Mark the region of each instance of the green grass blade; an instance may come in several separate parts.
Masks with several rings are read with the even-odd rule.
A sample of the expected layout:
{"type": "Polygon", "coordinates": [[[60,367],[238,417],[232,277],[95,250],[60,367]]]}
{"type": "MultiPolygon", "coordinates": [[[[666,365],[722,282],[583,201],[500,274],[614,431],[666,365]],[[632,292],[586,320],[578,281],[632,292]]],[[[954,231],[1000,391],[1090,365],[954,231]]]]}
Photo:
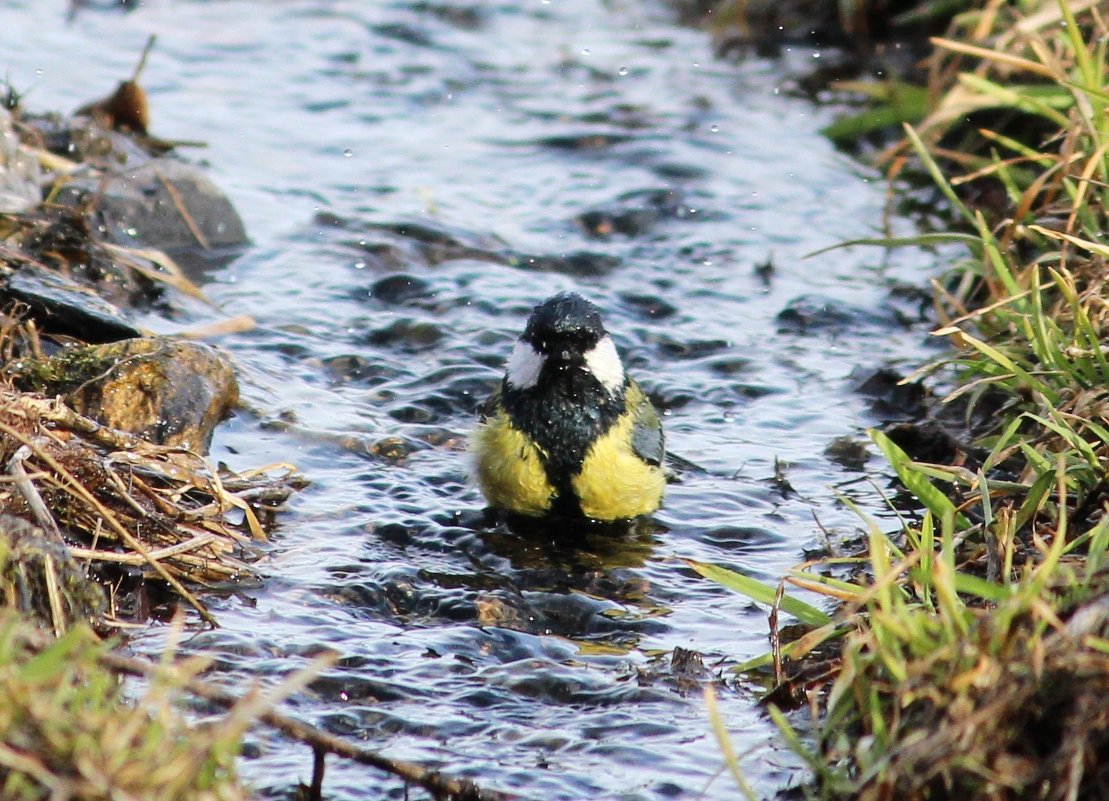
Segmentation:
{"type": "Polygon", "coordinates": [[[1109,384],[1109,364],[1103,351],[1100,338],[1091,321],[1086,307],[1080,302],[1073,278],[1067,273],[1051,270],[1052,276],[1056,286],[1066,299],[1072,311],[1077,329],[1095,361],[1103,383],[1109,384]]]}
{"type": "MultiPolygon", "coordinates": [[[[864,594],[865,588],[855,583],[838,579],[833,577],[816,574],[802,570],[789,570],[789,576],[804,581],[827,586],[841,593],[848,593],[855,596],[864,594]]],[[[822,560],[820,564],[831,564],[822,560]]]]}
{"type": "Polygon", "coordinates": [[[20,679],[30,683],[50,682],[71,666],[72,661],[71,657],[78,649],[88,646],[88,633],[80,629],[73,629],[26,662],[19,670],[20,679]]]}
{"type": "Polygon", "coordinates": [[[861,238],[840,242],[803,255],[806,259],[839,249],[854,246],[872,246],[889,248],[900,247],[929,247],[942,244],[959,243],[971,245],[977,245],[981,243],[979,237],[969,234],[953,232],[922,234],[909,237],[861,238]]]}
{"type": "Polygon", "coordinates": [[[1001,367],[1020,379],[1023,384],[1030,388],[1043,394],[1053,406],[1058,405],[1059,399],[1059,393],[1034,376],[1026,369],[1018,365],[1010,358],[992,346],[964,332],[960,336],[960,340],[974,348],[1001,367]]]}
{"type": "Polygon", "coordinates": [[[1091,534],[1089,545],[1087,549],[1088,554],[1086,566],[1086,582],[1089,583],[1101,568],[1109,554],[1109,518],[1103,518],[1091,534]]]}
{"type": "MultiPolygon", "coordinates": [[[[794,658],[800,652],[801,657],[829,640],[842,636],[851,630],[851,626],[838,622],[833,622],[824,626],[812,629],[796,640],[782,645],[779,654],[784,658],[794,658]]],[[[732,670],[737,673],[748,672],[773,663],[773,652],[768,652],[736,665],[732,670]]]]}
{"type": "Polygon", "coordinates": [[[705,705],[712,729],[727,766],[737,786],[747,801],[757,801],[757,797],[747,781],[739,763],[739,759],[734,750],[723,719],[716,704],[715,692],[712,684],[708,682],[705,686],[704,693],[705,705]]]}
{"type": "Polygon", "coordinates": [[[954,577],[954,585],[957,592],[966,595],[971,595],[983,600],[993,603],[998,603],[1009,597],[1010,593],[1006,587],[989,581],[969,573],[957,572],[954,577]]]}
{"type": "Polygon", "coordinates": [[[777,726],[788,747],[805,761],[814,772],[828,779],[829,767],[821,757],[809,749],[803,742],[780,709],[776,705],[770,704],[767,709],[772,719],[777,726]]]}
{"type": "Polygon", "coordinates": [[[1094,449],[1081,436],[1058,417],[1058,412],[1051,411],[1052,421],[1038,415],[1029,413],[1028,418],[1037,422],[1041,425],[1057,434],[1064,439],[1071,448],[1081,453],[1088,464],[1096,469],[1100,467],[1100,460],[1094,449]]]}
{"type": "Polygon", "coordinates": [[[1000,85],[980,76],[962,72],[959,76],[960,83],[990,101],[993,105],[1003,108],[1011,108],[1041,117],[1064,129],[1069,123],[1067,116],[1059,110],[1073,106],[1074,102],[1069,92],[1065,92],[1054,85],[1047,87],[1047,91],[1036,92],[1028,91],[1030,87],[1012,88],[1000,85]]]}
{"type": "Polygon", "coordinates": [[[1042,507],[1049,491],[1054,484],[1055,476],[1051,470],[1044,470],[1039,476],[1026,496],[1017,514],[1015,521],[1015,527],[1018,531],[1023,528],[1042,507]]]}
{"type": "Polygon", "coordinates": [[[927,149],[912,126],[905,124],[903,127],[914,150],[925,166],[929,174],[945,196],[967,221],[971,226],[975,225],[975,216],[960,199],[927,149]]]}
{"type": "Polygon", "coordinates": [[[994,443],[992,450],[982,465],[982,470],[987,473],[995,467],[1002,454],[1011,442],[1024,421],[1024,416],[1022,415],[1015,418],[1008,424],[1003,432],[994,443]]]}
{"type": "Polygon", "coordinates": [[[1065,22],[1067,36],[1072,51],[1078,64],[1079,70],[1083,83],[1090,86],[1095,86],[1099,85],[1102,70],[1100,65],[1095,65],[1086,46],[1083,36],[1069,3],[1065,0],[1059,0],[1059,6],[1065,22]]]}
{"type": "Polygon", "coordinates": [[[868,433],[893,468],[902,484],[936,517],[942,519],[947,516],[956,515],[962,527],[969,525],[964,516],[956,512],[954,503],[940,490],[918,471],[906,453],[882,432],[872,428],[868,433]]]}
{"type": "MultiPolygon", "coordinates": [[[[776,586],[768,585],[734,571],[711,564],[687,559],[686,563],[697,573],[721,585],[737,592],[759,603],[773,605],[777,591],[776,586]]],[[[832,618],[821,610],[791,596],[783,594],[779,607],[807,625],[822,626],[832,622],[832,618]]]]}

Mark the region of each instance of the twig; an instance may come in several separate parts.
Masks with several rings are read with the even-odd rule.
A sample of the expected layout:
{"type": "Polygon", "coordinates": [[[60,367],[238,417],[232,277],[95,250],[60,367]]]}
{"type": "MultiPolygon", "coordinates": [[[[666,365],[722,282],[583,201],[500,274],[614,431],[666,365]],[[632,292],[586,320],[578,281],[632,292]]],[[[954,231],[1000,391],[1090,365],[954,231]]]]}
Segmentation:
{"type": "MultiPolygon", "coordinates": [[[[438,799],[448,799],[452,801],[510,801],[516,797],[501,792],[483,789],[468,780],[451,778],[413,762],[386,757],[348,742],[308,724],[271,710],[262,710],[257,719],[297,741],[312,746],[315,751],[335,754],[389,773],[426,790],[438,799]]],[[[119,672],[151,679],[155,679],[166,672],[166,667],[141,659],[108,652],[100,657],[102,663],[119,672]]],[[[200,679],[190,678],[179,684],[189,692],[224,709],[233,709],[241,702],[240,698],[200,679]]]]}
{"type": "Polygon", "coordinates": [[[203,250],[211,250],[210,243],[189,212],[177,190],[161,172],[157,172],[158,179],[170,197],[186,225],[203,250]]]}
{"type": "MultiPolygon", "coordinates": [[[[15,452],[9,461],[8,468],[18,488],[46,536],[63,549],[67,547],[56,522],[23,466],[24,460],[31,455],[31,447],[24,443],[15,452]]],[[[47,553],[44,560],[44,577],[53,627],[56,636],[62,636],[67,629],[53,556],[47,553]]]]}
{"type": "Polygon", "coordinates": [[[23,444],[14,453],[8,463],[8,471],[39,525],[55,543],[65,546],[64,539],[56,522],[23,466],[23,461],[31,455],[31,449],[27,444],[23,444]]]}
{"type": "MultiPolygon", "coordinates": [[[[164,283],[180,291],[205,303],[213,308],[219,308],[207,298],[196,284],[190,281],[173,259],[160,250],[134,248],[117,245],[107,242],[100,242],[100,246],[108,252],[126,261],[129,267],[155,283],[164,283]],[[152,269],[143,264],[142,260],[148,261],[158,267],[162,267],[162,271],[152,269]]],[[[167,188],[171,185],[166,183],[167,188]]]]}
{"type": "MultiPolygon", "coordinates": [[[[138,554],[119,553],[94,549],[88,549],[70,546],[70,551],[75,557],[130,565],[140,565],[146,563],[147,559],[138,554]]],[[[160,560],[200,548],[216,539],[216,534],[205,532],[185,542],[148,552],[146,556],[153,560],[160,560]]]]}
{"type": "Polygon", "coordinates": [[[202,340],[237,333],[243,333],[257,328],[257,321],[248,315],[239,315],[211,323],[176,332],[175,336],[186,339],[195,340],[202,340]]]}
{"type": "Polygon", "coordinates": [[[131,78],[131,82],[137,82],[147,62],[148,57],[152,49],[156,42],[157,38],[156,34],[151,34],[148,38],[131,78]]]}
{"type": "Polygon", "coordinates": [[[150,516],[149,510],[145,508],[136,500],[132,497],[127,487],[117,473],[113,470],[106,470],[105,472],[108,479],[114,486],[121,500],[129,506],[135,512],[142,517],[150,516]]]}
{"type": "MultiPolygon", "coordinates": [[[[181,509],[163,498],[158,492],[151,487],[136,474],[133,463],[129,462],[124,462],[130,470],[128,476],[132,486],[153,503],[159,512],[171,518],[183,518],[188,519],[190,513],[183,513],[181,509]]],[[[144,516],[151,513],[147,510],[143,509],[144,516]]],[[[142,508],[140,503],[139,508],[142,508]]]]}
{"type": "Polygon", "coordinates": [[[313,771],[311,783],[308,793],[308,801],[322,801],[322,787],[323,783],[326,757],[327,752],[323,749],[319,747],[314,747],[313,752],[313,771]]]}
{"type": "Polygon", "coordinates": [[[89,418],[79,414],[58,399],[37,398],[29,395],[23,395],[20,399],[21,406],[34,410],[37,417],[60,425],[64,427],[90,436],[100,443],[119,450],[130,450],[140,440],[136,437],[103,425],[89,418]]]}
{"type": "Polygon", "coordinates": [[[778,627],[778,612],[784,593],[784,581],[779,581],[769,616],[769,623],[775,686],[781,685],[784,679],[784,673],[782,662],[780,634],[778,627]]]}
{"type": "Polygon", "coordinates": [[[44,560],[44,577],[46,585],[48,601],[50,608],[53,627],[55,636],[60,637],[66,632],[66,624],[58,580],[56,573],[53,555],[46,553],[44,560]]]}

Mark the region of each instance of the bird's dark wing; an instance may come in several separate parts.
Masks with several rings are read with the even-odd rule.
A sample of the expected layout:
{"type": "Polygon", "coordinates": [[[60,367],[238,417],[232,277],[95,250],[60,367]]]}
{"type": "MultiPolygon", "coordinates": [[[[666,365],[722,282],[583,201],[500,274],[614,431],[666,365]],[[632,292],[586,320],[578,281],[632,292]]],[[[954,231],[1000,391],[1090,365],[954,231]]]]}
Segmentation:
{"type": "Polygon", "coordinates": [[[628,388],[627,401],[633,418],[631,443],[633,451],[649,465],[660,466],[665,456],[665,447],[664,434],[659,416],[648,398],[633,381],[628,388]]]}

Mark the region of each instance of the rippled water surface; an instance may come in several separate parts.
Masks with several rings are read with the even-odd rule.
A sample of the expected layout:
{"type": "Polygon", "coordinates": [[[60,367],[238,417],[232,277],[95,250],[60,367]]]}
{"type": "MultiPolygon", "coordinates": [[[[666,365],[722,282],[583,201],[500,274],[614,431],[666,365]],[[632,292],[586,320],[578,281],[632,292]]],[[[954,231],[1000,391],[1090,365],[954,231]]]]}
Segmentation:
{"type": "MultiPolygon", "coordinates": [[[[804,261],[803,254],[843,239],[874,234],[882,219],[885,185],[818,136],[830,114],[785,94],[785,76],[820,54],[793,50],[778,61],[718,62],[704,32],[677,27],[664,7],[645,2],[576,0],[496,2],[197,2],[152,0],[127,13],[93,8],[66,22],[66,3],[23,0],[0,5],[1,62],[34,110],[68,110],[107,93],[128,74],[149,33],[160,37],[145,74],[156,135],[209,143],[189,157],[206,161],[245,219],[254,244],[232,264],[205,275],[205,290],[224,315],[251,314],[259,328],[219,341],[237,360],[247,408],[217,432],[212,455],[240,468],[292,460],[313,483],[292,505],[260,566],[265,583],[210,602],[223,628],[192,637],[187,646],[219,655],[214,676],[241,689],[253,677],[278,678],[326,646],[342,659],[286,710],[366,745],[535,799],[735,798],[707,724],[696,672],[670,669],[673,648],[693,649],[714,672],[766,650],[766,612],[695,577],[681,559],[711,560],[771,581],[825,540],[853,534],[858,522],[834,497],[863,478],[823,455],[828,443],[878,421],[856,388],[859,367],[916,363],[926,355],[918,308],[891,291],[897,284],[922,285],[934,266],[927,255],[839,249],[804,261]],[[480,496],[465,480],[464,436],[533,305],[551,293],[573,287],[599,303],[632,371],[664,411],[670,450],[690,461],[657,517],[620,534],[514,532],[484,520],[480,496]],[[774,480],[776,461],[792,489],[774,480]]],[[[767,793],[798,780],[796,765],[755,707],[753,688],[723,689],[721,703],[755,786],[767,793]]],[[[243,772],[264,797],[280,797],[311,771],[307,749],[260,734],[250,744],[243,772]]],[[[324,787],[329,799],[405,797],[396,780],[332,760],[324,787]]],[[[135,646],[156,653],[166,632],[154,627],[135,646]]],[[[211,320],[144,320],[162,332],[211,320]]]]}

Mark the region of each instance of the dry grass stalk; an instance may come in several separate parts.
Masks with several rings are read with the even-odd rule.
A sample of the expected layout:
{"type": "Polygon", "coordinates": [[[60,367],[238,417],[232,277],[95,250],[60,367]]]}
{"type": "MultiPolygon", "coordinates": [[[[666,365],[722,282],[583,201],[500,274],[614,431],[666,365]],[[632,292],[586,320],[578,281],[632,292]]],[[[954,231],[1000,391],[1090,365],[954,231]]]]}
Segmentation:
{"type": "Polygon", "coordinates": [[[53,400],[0,387],[0,462],[8,464],[12,482],[0,485],[0,512],[27,519],[66,540],[75,556],[101,565],[146,566],[151,574],[163,580],[213,624],[202,604],[182,583],[224,583],[250,573],[245,560],[254,542],[265,541],[263,522],[301,483],[289,465],[275,465],[276,477],[267,472],[244,475],[220,474],[207,459],[189,451],[153,445],[127,433],[109,429],[53,400]]]}

